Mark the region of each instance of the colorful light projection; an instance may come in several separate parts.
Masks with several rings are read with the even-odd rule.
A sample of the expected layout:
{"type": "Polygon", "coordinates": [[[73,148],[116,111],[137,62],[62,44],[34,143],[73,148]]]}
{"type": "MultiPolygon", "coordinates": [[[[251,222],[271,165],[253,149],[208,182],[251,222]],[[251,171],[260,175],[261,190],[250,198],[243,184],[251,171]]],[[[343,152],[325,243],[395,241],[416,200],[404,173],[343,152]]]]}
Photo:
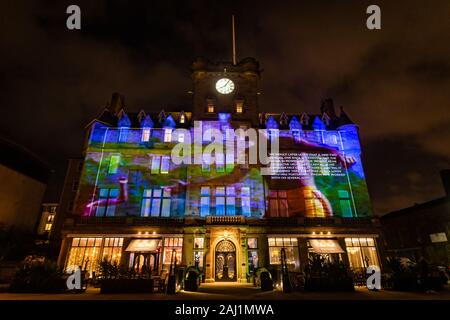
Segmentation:
{"type": "MultiPolygon", "coordinates": [[[[344,126],[337,130],[302,130],[299,122],[291,120],[290,130],[279,130],[275,127],[269,128],[269,137],[275,135],[280,137],[280,152],[273,156],[273,176],[262,176],[258,165],[240,165],[227,161],[227,157],[213,164],[176,165],[170,160],[171,149],[178,142],[166,143],[168,125],[161,129],[155,129],[149,120],[143,129],[127,129],[124,139],[124,128],[109,128],[97,122],[93,127],[87,150],[76,203],[76,212],[86,216],[148,216],[171,217],[219,215],[241,215],[254,218],[295,216],[318,217],[338,216],[343,217],[362,217],[371,215],[370,203],[360,156],[361,152],[357,128],[353,125],[344,126]]],[[[202,124],[207,127],[225,128],[221,120],[202,124]]]]}

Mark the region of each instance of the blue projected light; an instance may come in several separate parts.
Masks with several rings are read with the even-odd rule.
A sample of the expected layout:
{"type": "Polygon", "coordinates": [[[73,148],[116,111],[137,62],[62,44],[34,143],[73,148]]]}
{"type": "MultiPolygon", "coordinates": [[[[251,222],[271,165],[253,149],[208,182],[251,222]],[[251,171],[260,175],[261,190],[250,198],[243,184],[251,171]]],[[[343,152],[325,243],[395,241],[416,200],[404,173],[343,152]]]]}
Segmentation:
{"type": "Polygon", "coordinates": [[[220,122],[227,122],[230,118],[231,115],[228,113],[219,113],[218,116],[220,122]]]}

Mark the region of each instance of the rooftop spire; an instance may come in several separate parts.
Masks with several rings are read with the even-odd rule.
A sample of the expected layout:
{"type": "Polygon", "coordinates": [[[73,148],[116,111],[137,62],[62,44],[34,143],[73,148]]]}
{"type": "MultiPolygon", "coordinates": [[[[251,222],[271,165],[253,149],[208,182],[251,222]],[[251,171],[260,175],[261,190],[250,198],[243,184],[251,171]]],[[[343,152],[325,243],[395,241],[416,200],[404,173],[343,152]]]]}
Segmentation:
{"type": "Polygon", "coordinates": [[[236,65],[236,46],[235,29],[235,22],[234,15],[232,15],[232,61],[233,65],[236,65]]]}

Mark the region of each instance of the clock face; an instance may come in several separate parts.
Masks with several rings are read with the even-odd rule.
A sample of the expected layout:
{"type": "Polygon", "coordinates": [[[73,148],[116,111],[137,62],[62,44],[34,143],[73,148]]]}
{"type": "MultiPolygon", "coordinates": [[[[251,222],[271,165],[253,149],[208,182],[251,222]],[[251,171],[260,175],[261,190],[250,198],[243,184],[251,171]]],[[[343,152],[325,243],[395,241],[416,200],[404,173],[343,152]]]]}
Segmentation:
{"type": "Polygon", "coordinates": [[[228,94],[232,92],[234,90],[235,86],[233,81],[227,78],[221,78],[223,79],[219,79],[216,83],[216,89],[219,93],[224,94],[228,94]]]}

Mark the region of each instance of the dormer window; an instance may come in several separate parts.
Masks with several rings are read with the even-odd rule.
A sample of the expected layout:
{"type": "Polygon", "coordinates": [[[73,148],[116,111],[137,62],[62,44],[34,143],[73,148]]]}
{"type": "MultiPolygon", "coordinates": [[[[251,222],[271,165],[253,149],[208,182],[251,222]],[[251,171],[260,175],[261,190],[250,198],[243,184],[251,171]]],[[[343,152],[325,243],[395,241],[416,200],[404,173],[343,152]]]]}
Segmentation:
{"type": "Polygon", "coordinates": [[[142,134],[141,141],[144,142],[148,142],[150,139],[151,129],[149,128],[143,128],[142,130],[142,134]]]}
{"type": "Polygon", "coordinates": [[[208,113],[214,113],[215,111],[214,105],[212,103],[208,103],[207,110],[208,113]]]}
{"type": "Polygon", "coordinates": [[[172,140],[172,130],[171,128],[167,128],[165,129],[164,130],[164,142],[171,142],[172,140]]]}
{"type": "Polygon", "coordinates": [[[238,114],[242,114],[244,109],[243,105],[243,101],[237,101],[236,104],[236,113],[238,114]]]}

